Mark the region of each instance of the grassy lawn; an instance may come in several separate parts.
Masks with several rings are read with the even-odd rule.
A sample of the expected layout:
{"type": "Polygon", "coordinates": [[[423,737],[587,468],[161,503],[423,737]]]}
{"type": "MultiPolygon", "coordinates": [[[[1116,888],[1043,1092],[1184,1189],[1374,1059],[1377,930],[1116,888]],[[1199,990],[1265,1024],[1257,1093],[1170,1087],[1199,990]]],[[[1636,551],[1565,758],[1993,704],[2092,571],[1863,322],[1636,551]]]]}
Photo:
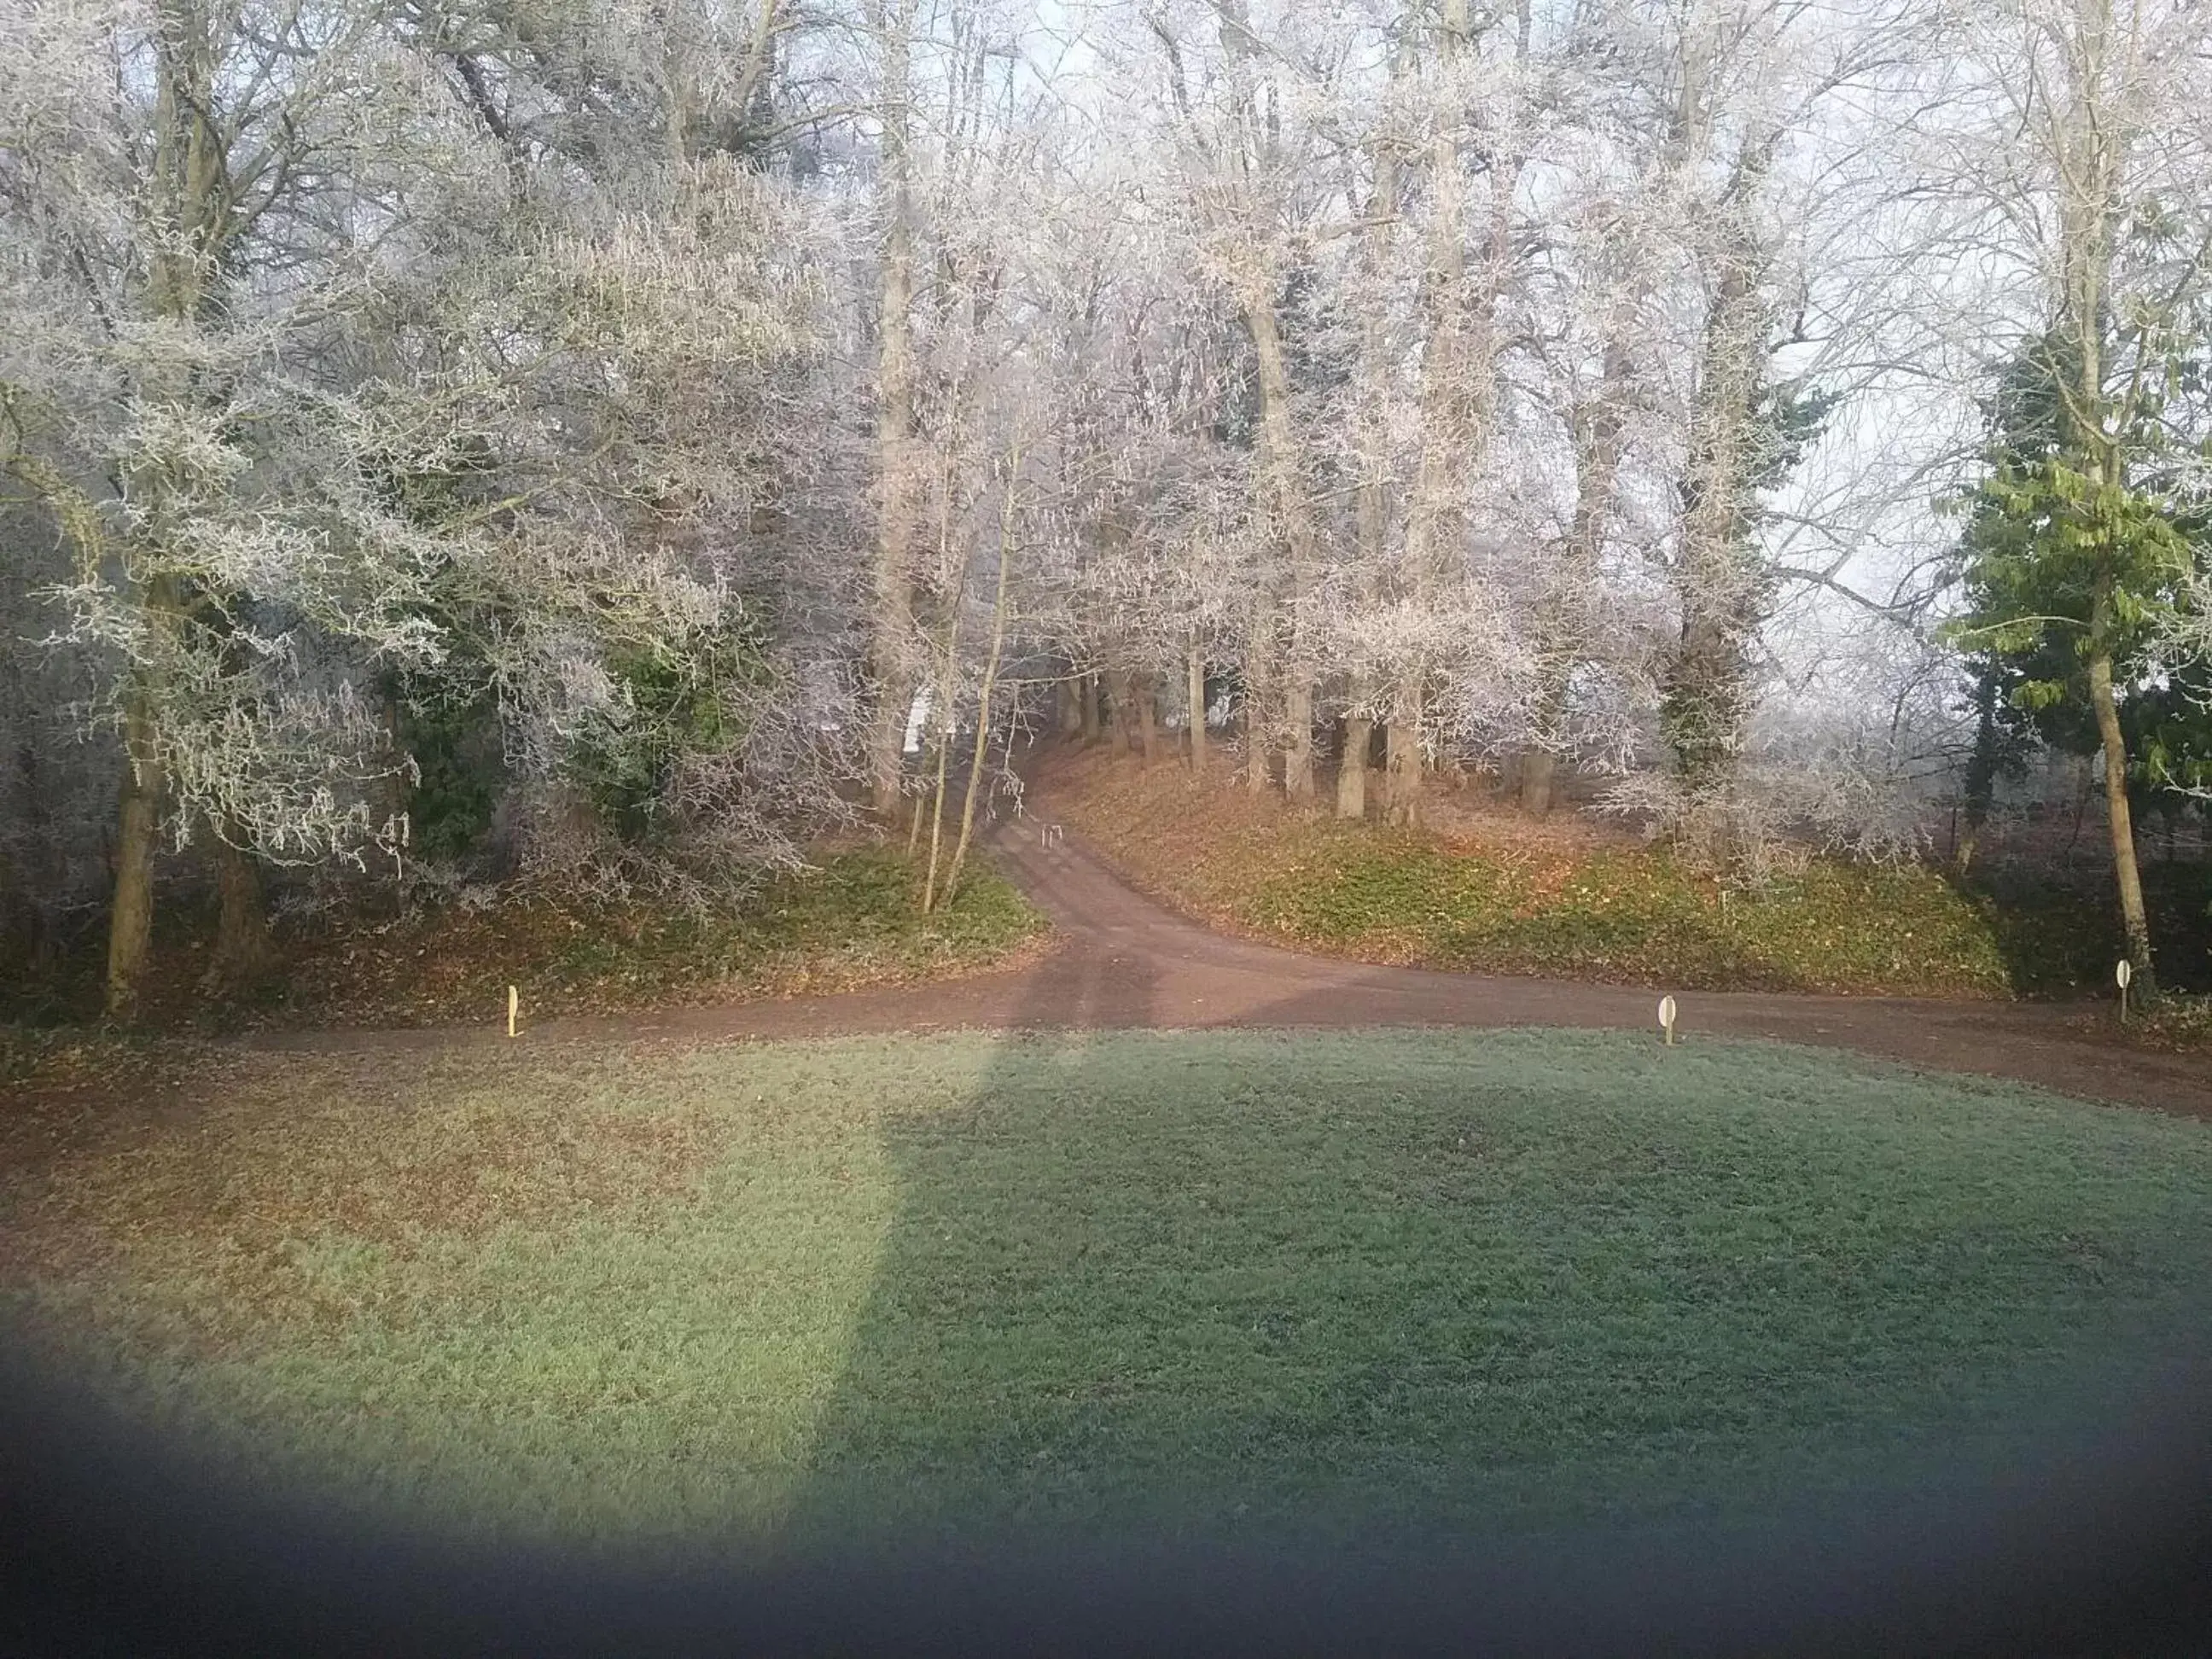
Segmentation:
{"type": "MultiPolygon", "coordinates": [[[[982,859],[971,863],[953,902],[930,916],[919,910],[917,872],[896,849],[858,847],[822,854],[810,868],[774,878],[737,905],[707,915],[663,908],[562,903],[542,896],[511,896],[488,909],[438,907],[384,922],[326,911],[310,915],[278,935],[283,963],[258,994],[211,1006],[198,990],[212,927],[208,917],[179,914],[177,936],[164,940],[143,1018],[149,1026],[438,1026],[503,1021],[507,986],[517,985],[528,1016],[537,1018],[935,980],[1011,963],[1047,931],[1044,918],[982,859]]],[[[0,990],[0,1012],[47,1020],[94,1018],[100,1008],[100,940],[89,939],[62,975],[0,990]]]]}
{"type": "MultiPolygon", "coordinates": [[[[1339,820],[1248,794],[1223,778],[1200,789],[1176,766],[1142,770],[1092,757],[1064,758],[1054,774],[1052,800],[1069,822],[1152,891],[1220,925],[1332,954],[1396,964],[1711,988],[1973,997],[2105,993],[2120,947],[2112,903],[2103,893],[2021,885],[1966,891],[1928,867],[1875,868],[1824,860],[1758,890],[1734,889],[1661,848],[1601,836],[1565,817],[1540,828],[1504,814],[1451,837],[1339,820]]],[[[2162,970],[2170,986],[2212,990],[2212,876],[2161,866],[2151,872],[2162,970]]],[[[2185,1018],[2172,1027],[2176,1047],[2191,1035],[2185,1018]]]]}
{"type": "Polygon", "coordinates": [[[1893,1464],[2033,1427],[2148,1329],[2201,1329],[2212,1248],[2212,1127],[1772,1046],[1701,1042],[1674,1050],[1616,1033],[1389,1033],[848,1040],[693,1048],[402,1049],[347,1055],[204,1049],[182,1093],[26,1095],[0,1119],[5,1316],[74,1377],[132,1415],[210,1437],[227,1462],[471,1528],[635,1540],[928,1536],[988,1528],[1498,1528],[1883,1481],[1893,1464]]]}

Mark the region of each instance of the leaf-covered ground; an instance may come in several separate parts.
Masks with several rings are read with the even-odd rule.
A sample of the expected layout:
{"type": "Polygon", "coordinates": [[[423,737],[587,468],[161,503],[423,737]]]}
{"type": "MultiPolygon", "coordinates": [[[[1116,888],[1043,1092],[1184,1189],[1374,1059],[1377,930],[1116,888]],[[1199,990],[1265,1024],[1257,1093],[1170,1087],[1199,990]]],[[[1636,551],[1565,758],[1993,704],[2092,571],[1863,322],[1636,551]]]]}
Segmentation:
{"type": "MultiPolygon", "coordinates": [[[[516,985],[527,1018],[733,1000],[739,998],[919,982],[1011,964],[1036,946],[1048,926],[1018,891],[981,860],[972,864],[951,905],[922,915],[915,870],[896,850],[863,847],[825,854],[810,869],[775,878],[734,908],[710,915],[647,906],[580,905],[521,896],[480,910],[447,905],[383,921],[327,910],[293,920],[279,930],[280,963],[257,992],[212,1003],[198,991],[210,928],[187,917],[161,949],[144,1004],[148,1026],[439,1026],[504,1021],[507,987],[516,985]]],[[[49,985],[15,988],[19,1012],[88,1018],[98,1012],[96,940],[49,985]],[[21,1008],[40,993],[45,1006],[21,1008]]]]}
{"type": "MultiPolygon", "coordinates": [[[[2105,986],[2116,951],[2110,922],[2095,905],[2068,894],[1968,891],[1926,867],[1873,868],[1823,860],[1758,890],[1734,886],[1668,851],[1564,820],[1550,826],[1457,814],[1462,829],[1449,836],[1349,823],[1251,796],[1219,777],[1200,787],[1180,767],[1134,768],[1090,757],[1064,758],[1050,776],[1053,809],[1149,890],[1222,927],[1332,954],[1386,963],[1706,988],[1976,998],[2075,992],[2105,986]]],[[[2203,945],[2187,927],[2203,897],[2191,893],[2173,907],[2171,957],[2185,973],[2203,945]]],[[[2185,1040],[2193,1016],[2186,1006],[2168,1018],[2176,1041],[2185,1040]]]]}
{"type": "Polygon", "coordinates": [[[0,1115],[0,1321],[86,1396],[296,1492],[492,1532],[652,1542],[709,1534],[770,1541],[1068,1529],[1480,1531],[1912,1480],[1965,1447],[2030,1468],[2042,1426],[2114,1408],[2112,1360],[2148,1333],[2202,1330],[2212,1261],[2212,1127],[1771,1045],[1698,1042],[1673,1051],[1626,1033],[1397,1032],[902,1038],[694,1047],[406,1048],[350,1054],[210,1049],[161,1097],[40,1098],[0,1115]]]}
{"type": "Polygon", "coordinates": [[[2136,1030],[2138,1039],[2147,1044],[2177,1051],[2212,1050],[2212,994],[2195,995],[2168,995],[2148,1015],[2140,1017],[2136,1030]]]}

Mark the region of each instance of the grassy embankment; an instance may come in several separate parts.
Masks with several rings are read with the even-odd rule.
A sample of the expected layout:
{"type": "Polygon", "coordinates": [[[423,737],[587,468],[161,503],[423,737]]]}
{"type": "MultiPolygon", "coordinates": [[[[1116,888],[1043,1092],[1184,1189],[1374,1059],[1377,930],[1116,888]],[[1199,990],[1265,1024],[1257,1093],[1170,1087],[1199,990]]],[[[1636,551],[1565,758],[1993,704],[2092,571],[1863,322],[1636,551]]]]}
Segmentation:
{"type": "MultiPolygon", "coordinates": [[[[1661,984],[1680,988],[1986,998],[2084,994],[2106,988],[2118,948],[2106,909],[2086,896],[2048,891],[1966,890],[1929,868],[1876,869],[1822,860],[1761,890],[1737,888],[1658,848],[1591,833],[1570,823],[1543,830],[1502,816],[1451,836],[1351,823],[1250,796],[1224,779],[1200,787],[1176,766],[1144,769],[1071,756],[1049,775],[1051,809],[1152,892],[1222,927],[1363,960],[1467,970],[1661,984]]],[[[2212,892],[2175,890],[2161,918],[2169,968],[2185,985],[2202,975],[2212,928],[2201,914],[2212,892]]],[[[2212,1024],[2202,1005],[2182,1002],[2168,1014],[2175,1036],[2212,1024]]]]}
{"type": "Polygon", "coordinates": [[[71,1389],[214,1455],[228,1474],[466,1529],[654,1544],[703,1535],[766,1542],[1174,1528],[1249,1536],[1292,1528],[1384,1539],[1401,1526],[1485,1532],[1913,1480],[1963,1448],[2026,1470],[2053,1420],[2117,1411],[2126,1385],[2095,1362],[2150,1357],[2145,1333],[2202,1331],[2212,1268],[2212,1127],[1781,1047],[1705,1042],[1672,1051],[1625,1034],[1521,1032],[905,1038],[696,1048],[557,1046],[280,1054],[209,1047],[173,1091],[27,1098],[0,1119],[1,1314],[14,1352],[44,1353],[71,1389]]]}
{"type": "MultiPolygon", "coordinates": [[[[142,1022],[153,1029],[194,1025],[444,1025],[504,1019],[506,987],[515,984],[532,1018],[935,980],[1015,962],[1045,932],[1045,921],[1011,884],[981,860],[971,865],[954,902],[931,916],[921,914],[914,872],[895,850],[859,848],[823,854],[812,868],[774,878],[735,908],[708,915],[647,906],[581,905],[520,896],[481,910],[447,905],[379,922],[331,910],[288,921],[277,934],[281,961],[256,993],[212,1004],[198,992],[210,928],[205,917],[176,916],[175,935],[161,940],[142,1022]]],[[[99,1006],[97,940],[89,940],[58,975],[0,992],[0,1017],[48,1024],[94,1018],[99,1006]]]]}

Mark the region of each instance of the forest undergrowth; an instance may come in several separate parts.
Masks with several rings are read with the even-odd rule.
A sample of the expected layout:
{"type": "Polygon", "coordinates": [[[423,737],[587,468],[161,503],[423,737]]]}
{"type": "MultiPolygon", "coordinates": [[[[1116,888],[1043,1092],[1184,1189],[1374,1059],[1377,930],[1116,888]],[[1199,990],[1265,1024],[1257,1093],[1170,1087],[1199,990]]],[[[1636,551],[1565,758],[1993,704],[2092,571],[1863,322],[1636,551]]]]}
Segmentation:
{"type": "MultiPolygon", "coordinates": [[[[987,866],[971,866],[952,901],[924,915],[915,869],[894,849],[857,844],[819,852],[808,867],[771,878],[741,902],[705,914],[649,902],[623,905],[524,895],[479,908],[448,902],[381,916],[328,908],[278,923],[276,963],[252,990],[218,997],[201,987],[210,939],[204,920],[181,904],[157,950],[138,1024],[152,1030],[441,1026],[503,1020],[507,987],[514,984],[532,1019],[926,981],[1015,963],[1045,934],[1046,922],[1009,882],[987,866]]],[[[30,1026],[69,1026],[98,1018],[100,985],[97,939],[88,938],[58,962],[0,987],[0,1018],[30,1026]]]]}

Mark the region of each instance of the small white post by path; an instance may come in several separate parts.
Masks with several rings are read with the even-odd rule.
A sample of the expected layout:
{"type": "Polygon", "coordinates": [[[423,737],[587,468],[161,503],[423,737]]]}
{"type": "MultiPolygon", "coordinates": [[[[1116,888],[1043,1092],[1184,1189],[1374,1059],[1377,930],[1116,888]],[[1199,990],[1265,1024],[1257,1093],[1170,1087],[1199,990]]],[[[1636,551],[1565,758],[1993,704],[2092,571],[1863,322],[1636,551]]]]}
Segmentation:
{"type": "Polygon", "coordinates": [[[2119,1016],[2122,1024],[2127,1024],[2128,1018],[2129,994],[2133,975],[2131,961],[2124,957],[2116,965],[2115,978],[2119,992],[2119,1016]]]}
{"type": "Polygon", "coordinates": [[[1662,997],[1658,1006],[1658,1017],[1667,1046],[1674,1046],[1676,1042],[1675,1031],[1678,1012],[1676,1000],[1671,994],[1662,997]]]}
{"type": "Polygon", "coordinates": [[[507,1036],[511,1039],[517,1036],[517,1021],[519,1008],[519,993],[516,986],[511,985],[507,988],[507,1036]]]}

